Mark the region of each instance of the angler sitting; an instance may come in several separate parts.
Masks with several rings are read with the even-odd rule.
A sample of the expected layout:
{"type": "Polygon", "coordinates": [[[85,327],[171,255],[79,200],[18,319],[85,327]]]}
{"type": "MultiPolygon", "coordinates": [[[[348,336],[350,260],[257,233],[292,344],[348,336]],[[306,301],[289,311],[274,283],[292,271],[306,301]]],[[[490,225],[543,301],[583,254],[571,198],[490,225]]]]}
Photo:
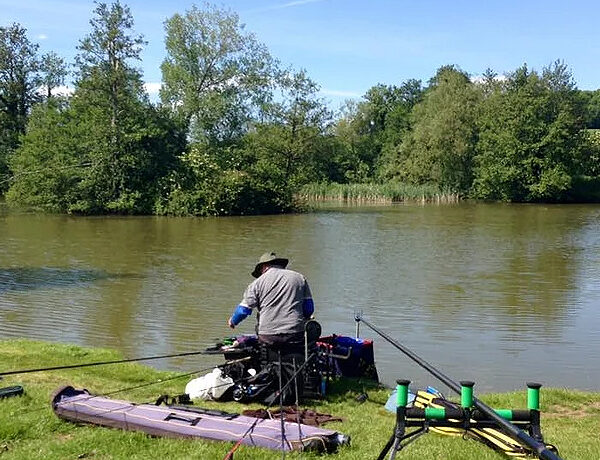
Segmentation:
{"type": "Polygon", "coordinates": [[[248,286],[244,293],[243,298],[228,321],[229,327],[234,328],[243,320],[251,314],[253,309],[257,309],[257,324],[256,329],[259,343],[265,346],[270,350],[279,352],[283,355],[296,354],[302,355],[304,351],[304,329],[306,321],[314,313],[314,305],[310,289],[306,278],[300,273],[287,269],[288,259],[278,257],[272,252],[261,256],[252,273],[256,279],[248,286]]]}

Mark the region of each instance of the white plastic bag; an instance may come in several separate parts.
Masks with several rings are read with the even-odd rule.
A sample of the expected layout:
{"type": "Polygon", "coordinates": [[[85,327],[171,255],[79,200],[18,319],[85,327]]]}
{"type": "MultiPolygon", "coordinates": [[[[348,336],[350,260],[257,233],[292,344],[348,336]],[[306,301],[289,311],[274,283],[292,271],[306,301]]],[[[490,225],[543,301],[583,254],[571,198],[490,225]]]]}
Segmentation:
{"type": "Polygon", "coordinates": [[[191,399],[202,399],[204,400],[219,399],[226,391],[230,387],[234,384],[233,380],[229,377],[224,377],[221,368],[215,368],[212,372],[201,377],[192,380],[185,386],[185,393],[188,394],[191,399]]]}

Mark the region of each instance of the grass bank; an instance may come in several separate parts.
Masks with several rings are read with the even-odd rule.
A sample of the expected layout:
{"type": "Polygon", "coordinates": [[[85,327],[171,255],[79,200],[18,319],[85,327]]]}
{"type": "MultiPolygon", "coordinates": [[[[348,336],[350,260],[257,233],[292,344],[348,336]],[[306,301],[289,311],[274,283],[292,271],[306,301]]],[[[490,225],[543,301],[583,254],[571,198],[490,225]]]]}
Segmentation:
{"type": "MultiPolygon", "coordinates": [[[[55,389],[64,384],[86,388],[93,393],[104,393],[137,386],[162,379],[163,383],[116,394],[113,397],[140,402],[149,402],[166,393],[173,395],[181,393],[188,378],[164,381],[182,374],[161,371],[132,363],[9,376],[0,383],[0,387],[21,384],[25,387],[25,396],[0,400],[0,460],[8,460],[40,458],[47,459],[222,459],[231,447],[231,443],[153,438],[146,435],[99,427],[78,425],[59,420],[50,409],[50,396],[55,389]]],[[[389,392],[385,389],[367,388],[369,399],[361,405],[354,398],[364,389],[353,385],[354,389],[338,384],[328,401],[321,401],[308,405],[316,410],[343,417],[344,421],[325,425],[352,436],[352,445],[331,456],[321,457],[310,454],[288,454],[286,458],[359,460],[376,458],[391,432],[395,417],[382,408],[389,392]]],[[[542,392],[542,428],[548,442],[558,445],[562,457],[569,460],[598,458],[600,447],[598,432],[600,425],[600,394],[566,390],[544,388],[542,392]]],[[[93,349],[24,340],[0,341],[0,367],[1,371],[120,359],[120,354],[111,350],[93,349]]],[[[407,447],[398,457],[404,459],[457,459],[472,460],[501,459],[505,457],[474,441],[428,434],[407,447]]],[[[496,407],[525,407],[525,393],[479,395],[483,401],[496,407]]],[[[236,460],[264,460],[281,458],[281,453],[242,446],[235,455],[236,460]]],[[[236,403],[202,403],[206,407],[214,407],[228,411],[241,412],[245,407],[236,403]]]]}
{"type": "Polygon", "coordinates": [[[411,201],[412,202],[426,202],[449,203],[459,202],[460,198],[458,194],[441,190],[436,185],[414,185],[395,182],[390,182],[382,184],[365,184],[361,183],[351,184],[325,183],[315,183],[304,186],[298,194],[299,198],[309,201],[337,201],[359,203],[390,203],[411,201]]]}

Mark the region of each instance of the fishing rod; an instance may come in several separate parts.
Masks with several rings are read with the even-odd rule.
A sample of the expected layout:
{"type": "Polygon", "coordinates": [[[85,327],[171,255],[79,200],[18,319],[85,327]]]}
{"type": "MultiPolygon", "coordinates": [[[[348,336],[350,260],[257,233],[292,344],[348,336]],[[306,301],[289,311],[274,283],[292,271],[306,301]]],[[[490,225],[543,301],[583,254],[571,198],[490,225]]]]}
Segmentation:
{"type": "MultiPolygon", "coordinates": [[[[116,394],[160,384],[197,374],[216,368],[218,368],[232,364],[250,360],[250,357],[245,357],[239,359],[230,361],[223,364],[217,365],[178,375],[172,377],[162,378],[158,380],[110,391],[108,392],[91,395],[83,400],[84,401],[98,397],[112,396],[116,394]]],[[[24,412],[19,412],[16,416],[23,416],[38,412],[48,408],[44,406],[24,412]]],[[[230,385],[230,383],[212,386],[211,389],[226,385],[230,385]]],[[[156,400],[145,403],[148,404],[156,404],[156,400]]]]}
{"type": "MultiPolygon", "coordinates": [[[[266,408],[267,412],[269,409],[276,401],[282,397],[283,393],[295,380],[300,373],[307,365],[311,360],[317,356],[317,353],[311,353],[305,361],[291,376],[288,380],[287,383],[282,386],[280,385],[279,389],[276,393],[274,398],[267,404],[266,408]]],[[[260,419],[257,417],[256,419],[246,431],[234,445],[230,451],[226,455],[223,460],[232,460],[235,452],[240,446],[244,438],[252,432],[260,419]]],[[[284,436],[284,429],[282,426],[282,436],[284,436]]],[[[280,407],[281,414],[283,412],[280,407]]],[[[281,376],[281,369],[280,374],[281,376]]]]}
{"type": "Polygon", "coordinates": [[[198,351],[194,352],[188,352],[173,354],[156,356],[135,358],[107,361],[88,363],[68,365],[40,368],[11,371],[0,372],[0,377],[4,376],[31,373],[67,369],[71,369],[96,366],[103,365],[125,363],[131,362],[152,360],[176,357],[192,356],[195,355],[204,354],[204,351],[198,351]]]}
{"type": "MultiPolygon", "coordinates": [[[[483,413],[503,428],[510,434],[537,453],[540,459],[547,460],[563,460],[559,456],[547,448],[545,444],[535,439],[514,425],[498,415],[494,410],[473,396],[473,405],[483,413]]],[[[461,394],[461,386],[443,373],[417,355],[409,349],[392,338],[376,326],[364,319],[363,314],[359,312],[354,314],[356,323],[362,322],[372,330],[387,341],[392,345],[434,376],[458,394],[461,394]]]]}

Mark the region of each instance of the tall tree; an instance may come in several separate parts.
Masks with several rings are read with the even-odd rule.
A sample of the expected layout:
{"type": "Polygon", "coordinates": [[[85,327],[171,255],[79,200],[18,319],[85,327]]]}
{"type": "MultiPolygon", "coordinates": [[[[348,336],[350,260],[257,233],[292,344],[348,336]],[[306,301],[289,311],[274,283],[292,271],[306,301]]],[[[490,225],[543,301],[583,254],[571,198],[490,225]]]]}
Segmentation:
{"type": "Polygon", "coordinates": [[[59,98],[50,98],[37,110],[35,119],[24,138],[24,144],[16,153],[12,166],[16,178],[8,195],[11,201],[60,212],[85,213],[148,213],[152,211],[160,180],[173,165],[175,158],[183,149],[184,137],[163,110],[152,107],[143,88],[140,72],[131,65],[129,61],[138,59],[143,39],[132,32],[133,20],[128,8],[117,2],[110,5],[98,3],[91,21],[92,32],[81,41],[76,61],[79,67],[74,95],[66,102],[59,98]]]}
{"type": "Polygon", "coordinates": [[[225,142],[238,139],[247,128],[247,122],[260,106],[270,95],[271,80],[276,69],[275,63],[264,46],[258,42],[253,34],[246,32],[237,15],[231,11],[219,9],[205,2],[202,8],[194,6],[184,14],[176,14],[165,22],[167,56],[161,66],[163,77],[163,86],[160,93],[162,102],[176,110],[184,119],[192,124],[192,139],[225,142]]]}
{"type": "Polygon", "coordinates": [[[72,106],[77,118],[89,125],[89,133],[84,143],[89,147],[87,155],[94,167],[82,190],[87,196],[81,197],[82,212],[124,212],[136,206],[132,203],[139,195],[135,190],[140,184],[132,184],[131,179],[136,177],[145,153],[138,151],[136,144],[138,135],[144,128],[142,121],[147,99],[139,70],[132,65],[131,61],[139,61],[144,39],[133,31],[134,22],[129,8],[118,1],[112,4],[98,3],[90,20],[91,32],[81,40],[76,58],[77,70],[77,81],[72,106]]]}
{"type": "Polygon", "coordinates": [[[494,88],[482,105],[482,114],[479,120],[480,135],[475,162],[475,179],[473,189],[474,197],[516,201],[541,201],[562,199],[571,187],[572,178],[577,172],[578,152],[582,144],[581,133],[583,122],[581,102],[569,71],[563,63],[556,62],[543,70],[542,75],[523,66],[509,75],[507,80],[494,88]]]}
{"type": "Polygon", "coordinates": [[[399,151],[399,160],[400,166],[396,176],[415,183],[433,183],[456,192],[465,192],[469,189],[472,179],[472,164],[477,138],[476,122],[479,99],[479,93],[466,74],[452,66],[444,66],[438,70],[437,74],[430,82],[431,86],[421,102],[414,107],[411,133],[404,140],[399,151]]]}
{"type": "Polygon", "coordinates": [[[53,96],[52,91],[63,84],[68,73],[64,59],[53,52],[49,52],[42,56],[40,64],[40,79],[42,84],[46,90],[46,96],[48,99],[53,96]]]}
{"type": "MultiPolygon", "coordinates": [[[[38,45],[30,42],[23,27],[16,23],[6,27],[0,27],[0,178],[5,178],[8,173],[7,163],[11,154],[19,144],[19,138],[25,131],[28,116],[32,107],[40,98],[36,91],[39,85],[38,73],[39,65],[39,59],[37,55],[38,45]]],[[[3,180],[0,184],[0,193],[3,189],[2,182],[7,183],[3,180]]]]}
{"type": "Polygon", "coordinates": [[[271,176],[266,184],[256,166],[258,153],[245,147],[253,142],[252,133],[267,126],[266,121],[271,116],[273,88],[280,73],[277,65],[263,45],[258,42],[253,34],[246,32],[236,13],[204,3],[201,8],[194,6],[184,14],[176,14],[165,22],[167,56],[161,66],[163,81],[160,95],[163,105],[172,109],[188,127],[189,148],[180,158],[179,167],[170,178],[164,195],[157,207],[159,213],[201,215],[279,212],[290,208],[289,184],[272,182],[271,176]],[[256,129],[257,119],[263,122],[256,129]]]}
{"type": "Polygon", "coordinates": [[[279,79],[282,91],[280,101],[271,103],[265,114],[266,122],[256,124],[256,130],[253,136],[252,148],[258,152],[258,160],[264,164],[267,163],[276,169],[281,178],[282,183],[294,186],[308,182],[323,179],[322,173],[328,161],[327,143],[323,141],[332,120],[332,115],[318,95],[318,86],[307,76],[305,71],[291,72],[286,73],[279,79]]]}
{"type": "Polygon", "coordinates": [[[89,96],[96,95],[108,96],[108,102],[110,109],[110,123],[114,137],[114,143],[118,142],[119,131],[118,127],[119,117],[123,115],[120,105],[128,99],[140,99],[144,94],[140,72],[129,64],[130,60],[140,60],[140,53],[145,42],[142,36],[133,35],[133,18],[129,8],[118,1],[109,6],[105,3],[99,3],[94,11],[95,17],[90,20],[92,31],[80,43],[78,47],[79,53],[76,58],[76,62],[79,68],[77,86],[89,96]]]}

